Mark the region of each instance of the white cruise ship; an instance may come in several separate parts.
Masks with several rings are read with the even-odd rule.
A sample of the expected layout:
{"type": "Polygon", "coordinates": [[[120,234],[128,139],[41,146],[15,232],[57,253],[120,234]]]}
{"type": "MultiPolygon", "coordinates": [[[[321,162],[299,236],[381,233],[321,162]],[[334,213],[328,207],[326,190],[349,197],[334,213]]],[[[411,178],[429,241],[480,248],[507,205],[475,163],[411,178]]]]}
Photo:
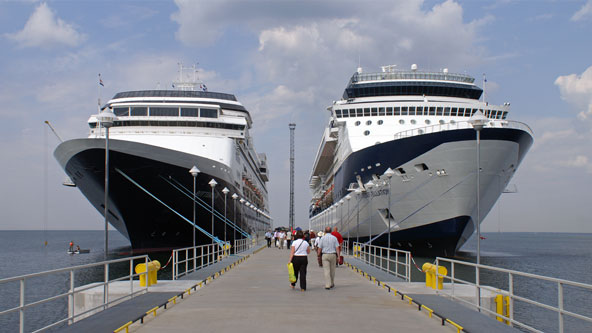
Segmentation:
{"type": "Polygon", "coordinates": [[[365,73],[359,67],[348,84],[341,99],[329,107],[330,117],[319,147],[310,179],[312,198],[309,214],[312,230],[320,230],[326,226],[337,226],[346,239],[412,251],[415,254],[452,256],[475,231],[476,221],[482,221],[506,187],[533,142],[532,130],[524,123],[508,120],[509,104],[493,105],[482,100],[483,90],[474,83],[474,78],[466,75],[449,73],[447,68],[440,72],[421,72],[414,64],[410,70],[398,70],[393,66],[383,66],[381,72],[365,73]],[[477,146],[477,133],[471,120],[479,118],[485,123],[477,146]],[[477,149],[479,149],[480,185],[477,189],[477,149]],[[477,219],[477,192],[480,192],[480,218],[477,219]]]}
{"type": "MultiPolygon", "coordinates": [[[[265,155],[256,153],[250,133],[252,122],[249,112],[230,94],[206,91],[204,84],[198,92],[198,82],[176,82],[177,90],[148,90],[119,92],[103,106],[101,111],[112,110],[117,117],[109,131],[109,192],[108,219],[111,225],[129,239],[134,250],[168,249],[192,246],[194,227],[196,231],[196,245],[251,237],[269,228],[271,219],[269,215],[267,190],[268,174],[265,155]],[[196,224],[193,226],[193,176],[189,171],[195,165],[200,171],[196,178],[196,224]],[[212,212],[212,178],[217,184],[214,188],[214,206],[212,212]],[[215,218],[214,231],[211,226],[213,214],[215,218]]],[[[56,148],[54,155],[76,186],[99,212],[104,213],[105,141],[106,131],[98,120],[97,114],[88,119],[89,137],[65,141],[56,148]]]]}

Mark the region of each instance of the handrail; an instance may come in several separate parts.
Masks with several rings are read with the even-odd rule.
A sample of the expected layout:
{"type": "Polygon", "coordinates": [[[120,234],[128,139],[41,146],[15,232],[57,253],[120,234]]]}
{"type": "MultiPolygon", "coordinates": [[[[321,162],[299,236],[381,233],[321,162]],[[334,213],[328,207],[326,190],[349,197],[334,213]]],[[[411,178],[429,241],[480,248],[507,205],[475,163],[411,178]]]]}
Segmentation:
{"type": "Polygon", "coordinates": [[[200,246],[182,248],[173,250],[172,257],[173,257],[172,268],[172,280],[176,280],[183,276],[187,275],[205,267],[209,266],[219,261],[224,257],[228,255],[227,251],[229,250],[228,244],[212,243],[213,244],[198,245],[200,246]],[[180,253],[184,254],[180,260],[179,257],[180,253]],[[199,255],[197,254],[199,250],[199,255]]]}
{"type": "Polygon", "coordinates": [[[592,285],[583,283],[529,273],[508,269],[473,263],[452,259],[436,257],[436,266],[442,266],[440,262],[449,263],[451,267],[450,271],[450,276],[439,274],[438,267],[436,269],[436,275],[450,281],[452,287],[449,293],[445,291],[438,291],[441,293],[447,293],[448,296],[461,301],[482,311],[501,317],[506,321],[531,331],[539,332],[539,330],[530,326],[532,324],[521,322],[514,317],[514,301],[519,301],[533,305],[557,313],[558,319],[559,332],[564,332],[564,315],[592,323],[592,317],[565,310],[564,295],[563,291],[565,286],[585,289],[592,292],[592,285]],[[514,277],[520,277],[553,283],[557,285],[557,306],[546,304],[518,295],[514,293],[515,288],[514,277]],[[502,315],[496,313],[490,310],[486,307],[480,306],[480,302],[473,303],[462,298],[455,296],[454,283],[459,283],[474,286],[476,291],[476,301],[481,294],[481,290],[485,290],[504,295],[509,297],[509,313],[502,315]],[[484,286],[480,284],[480,278],[481,270],[503,273],[507,274],[508,278],[508,290],[489,286],[484,286]],[[466,281],[455,276],[455,265],[463,265],[475,268],[475,282],[466,281]]]}
{"type": "Polygon", "coordinates": [[[140,293],[147,292],[149,287],[144,287],[134,291],[133,280],[137,277],[144,275],[147,277],[148,272],[134,274],[134,260],[143,260],[146,265],[150,259],[147,254],[138,256],[117,259],[57,269],[0,279],[0,285],[20,281],[20,305],[1,311],[0,316],[19,311],[19,332],[23,333],[25,325],[25,310],[49,302],[68,297],[68,314],[66,318],[51,323],[41,328],[35,330],[34,332],[40,332],[66,322],[73,323],[75,319],[89,312],[101,309],[103,310],[107,308],[112,304],[126,298],[131,298],[140,293]],[[54,295],[38,300],[27,303],[25,299],[26,291],[26,281],[33,278],[63,273],[68,272],[69,288],[67,292],[54,295]],[[103,286],[104,291],[102,304],[87,310],[81,313],[75,313],[74,299],[75,295],[89,289],[100,287],[103,286]],[[85,269],[104,266],[104,278],[102,282],[98,282],[91,285],[76,288],[75,283],[75,272],[85,269]],[[109,300],[109,284],[126,279],[130,280],[130,293],[113,300],[109,300]],[[109,266],[120,262],[130,262],[129,275],[109,279],[109,266]]]}
{"type": "Polygon", "coordinates": [[[411,282],[411,253],[407,251],[362,243],[357,242],[353,242],[353,255],[365,263],[395,276],[403,279],[408,282],[411,282]],[[402,273],[399,267],[400,265],[405,269],[402,273]],[[402,257],[405,261],[401,261],[402,257]]]}
{"type": "Polygon", "coordinates": [[[244,239],[239,239],[235,240],[235,252],[233,253],[240,253],[245,251],[251,248],[254,244],[254,240],[243,238],[244,239]]]}
{"type": "MultiPolygon", "coordinates": [[[[472,125],[467,121],[453,122],[455,123],[450,122],[442,124],[437,124],[410,129],[395,133],[394,138],[395,140],[414,136],[461,129],[473,129],[472,125]]],[[[510,120],[501,120],[491,119],[490,121],[497,125],[484,127],[485,129],[494,128],[509,128],[522,130],[527,132],[533,137],[533,130],[526,124],[521,122],[510,120]]]]}

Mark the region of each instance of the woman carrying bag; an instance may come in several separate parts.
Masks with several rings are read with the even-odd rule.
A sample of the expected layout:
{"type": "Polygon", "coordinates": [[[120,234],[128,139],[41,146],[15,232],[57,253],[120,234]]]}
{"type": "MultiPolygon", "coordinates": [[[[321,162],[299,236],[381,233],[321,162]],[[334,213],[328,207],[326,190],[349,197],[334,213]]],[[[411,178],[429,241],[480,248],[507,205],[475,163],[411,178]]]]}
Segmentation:
{"type": "MultiPolygon", "coordinates": [[[[295,236],[296,240],[291,244],[290,257],[290,261],[293,265],[296,279],[300,278],[300,285],[301,291],[306,291],[306,276],[308,261],[308,255],[310,252],[310,248],[308,242],[305,241],[303,232],[300,230],[297,231],[295,236]]],[[[295,287],[296,281],[290,284],[293,290],[295,287]]]]}

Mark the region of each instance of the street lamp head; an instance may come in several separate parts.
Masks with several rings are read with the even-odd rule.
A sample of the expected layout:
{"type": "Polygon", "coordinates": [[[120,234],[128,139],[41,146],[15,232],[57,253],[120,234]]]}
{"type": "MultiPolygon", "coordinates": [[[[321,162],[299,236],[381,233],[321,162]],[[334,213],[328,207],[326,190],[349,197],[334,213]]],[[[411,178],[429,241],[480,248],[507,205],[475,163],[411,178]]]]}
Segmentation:
{"type": "Polygon", "coordinates": [[[245,199],[243,198],[242,197],[239,201],[241,204],[245,202],[245,199]]]}
{"type": "Polygon", "coordinates": [[[101,112],[96,116],[96,117],[103,127],[108,128],[112,127],[114,123],[117,118],[110,108],[106,108],[101,112]]]}
{"type": "Polygon", "coordinates": [[[235,200],[239,198],[239,197],[235,192],[232,196],[232,199],[235,200]]]}
{"type": "Polygon", "coordinates": [[[365,184],[364,183],[364,187],[367,189],[370,189],[374,187],[375,185],[371,180],[369,181],[365,184]]]}
{"type": "Polygon", "coordinates": [[[200,172],[200,170],[194,165],[189,171],[189,172],[193,177],[197,177],[197,176],[200,172]]]}
{"type": "Polygon", "coordinates": [[[208,184],[213,188],[218,184],[215,180],[216,179],[212,179],[208,184]]]}
{"type": "Polygon", "coordinates": [[[469,118],[468,122],[472,125],[475,130],[478,131],[482,130],[486,123],[489,121],[487,117],[486,118],[480,110],[479,110],[469,118]]]}
{"type": "Polygon", "coordinates": [[[349,193],[345,198],[349,201],[350,199],[351,201],[351,196],[349,193]]]}
{"type": "Polygon", "coordinates": [[[230,192],[230,190],[226,187],[224,187],[222,191],[224,195],[228,195],[226,194],[230,192]]]}
{"type": "Polygon", "coordinates": [[[390,179],[395,173],[390,167],[382,174],[385,176],[390,179]]]}

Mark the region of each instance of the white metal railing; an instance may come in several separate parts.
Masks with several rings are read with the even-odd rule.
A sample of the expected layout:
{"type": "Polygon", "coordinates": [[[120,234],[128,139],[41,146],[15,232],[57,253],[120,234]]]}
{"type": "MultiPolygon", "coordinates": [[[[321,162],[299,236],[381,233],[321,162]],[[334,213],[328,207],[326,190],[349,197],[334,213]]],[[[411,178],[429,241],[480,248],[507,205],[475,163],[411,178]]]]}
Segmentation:
{"type": "MultiPolygon", "coordinates": [[[[394,134],[394,139],[400,139],[424,134],[428,134],[452,130],[465,129],[473,129],[472,125],[467,121],[453,122],[455,123],[450,122],[442,124],[438,124],[415,128],[399,132],[394,134]]],[[[486,128],[509,128],[522,130],[528,132],[532,137],[533,131],[529,126],[522,122],[505,120],[497,120],[491,119],[494,125],[486,128]]]]}
{"type": "Polygon", "coordinates": [[[353,244],[353,256],[372,266],[403,279],[409,283],[411,280],[411,256],[410,252],[396,249],[355,242],[353,244]]]}
{"type": "Polygon", "coordinates": [[[68,312],[67,317],[40,328],[34,330],[33,332],[40,332],[56,326],[66,322],[73,323],[75,319],[92,311],[107,309],[111,303],[117,302],[126,298],[130,298],[139,293],[143,293],[148,291],[148,287],[142,287],[134,292],[133,279],[148,272],[136,274],[134,272],[134,259],[138,262],[148,264],[149,258],[146,254],[141,256],[137,256],[94,263],[35,273],[8,278],[0,279],[0,286],[12,282],[19,282],[20,288],[20,305],[6,310],[0,311],[0,317],[15,312],[19,311],[19,332],[23,333],[25,329],[25,324],[26,320],[25,311],[32,308],[46,303],[64,298],[68,299],[68,312]],[[25,299],[27,281],[36,278],[58,274],[68,273],[68,284],[69,288],[67,292],[62,293],[39,300],[27,303],[25,299]],[[90,289],[96,288],[98,286],[103,286],[103,303],[80,313],[75,313],[74,296],[77,294],[90,289]],[[104,271],[104,277],[102,282],[91,284],[76,288],[75,279],[77,271],[92,269],[92,268],[103,267],[104,271]],[[109,284],[117,281],[130,280],[130,293],[115,299],[109,301],[109,284]],[[129,275],[122,276],[114,279],[110,279],[109,274],[109,266],[120,262],[129,262],[129,275]]]}
{"type": "Polygon", "coordinates": [[[249,249],[254,246],[256,242],[255,238],[252,239],[248,238],[242,238],[244,239],[239,239],[235,240],[235,244],[234,249],[235,249],[234,253],[240,253],[245,251],[249,249]]]}
{"type": "Polygon", "coordinates": [[[219,261],[223,258],[229,255],[229,246],[223,244],[214,243],[210,244],[202,245],[194,247],[189,247],[173,250],[172,279],[176,280],[181,277],[213,264],[219,261]]]}
{"type": "Polygon", "coordinates": [[[444,263],[450,266],[449,275],[444,275],[438,274],[438,267],[436,269],[436,275],[451,282],[451,287],[450,292],[443,291],[449,296],[497,317],[522,328],[536,332],[541,332],[541,331],[526,323],[518,321],[514,316],[514,302],[517,301],[523,302],[537,307],[555,312],[558,316],[558,326],[559,332],[564,333],[564,322],[565,316],[585,321],[592,324],[592,317],[576,313],[565,309],[564,288],[566,286],[585,290],[592,293],[592,285],[528,273],[507,269],[484,265],[478,265],[474,263],[445,258],[436,257],[436,266],[440,266],[444,263]],[[515,277],[528,278],[528,283],[532,283],[534,279],[540,282],[547,282],[557,286],[557,306],[542,303],[516,294],[515,277]],[[505,315],[499,314],[490,310],[486,307],[480,306],[478,301],[482,289],[509,297],[509,312],[505,315]],[[480,283],[480,277],[481,271],[488,273],[496,272],[506,274],[508,279],[508,290],[482,285],[480,283]],[[456,296],[454,287],[455,283],[459,283],[474,286],[476,291],[475,303],[466,300],[456,296]],[[475,283],[458,278],[455,273],[458,269],[458,265],[472,267],[475,271],[475,283]]]}

